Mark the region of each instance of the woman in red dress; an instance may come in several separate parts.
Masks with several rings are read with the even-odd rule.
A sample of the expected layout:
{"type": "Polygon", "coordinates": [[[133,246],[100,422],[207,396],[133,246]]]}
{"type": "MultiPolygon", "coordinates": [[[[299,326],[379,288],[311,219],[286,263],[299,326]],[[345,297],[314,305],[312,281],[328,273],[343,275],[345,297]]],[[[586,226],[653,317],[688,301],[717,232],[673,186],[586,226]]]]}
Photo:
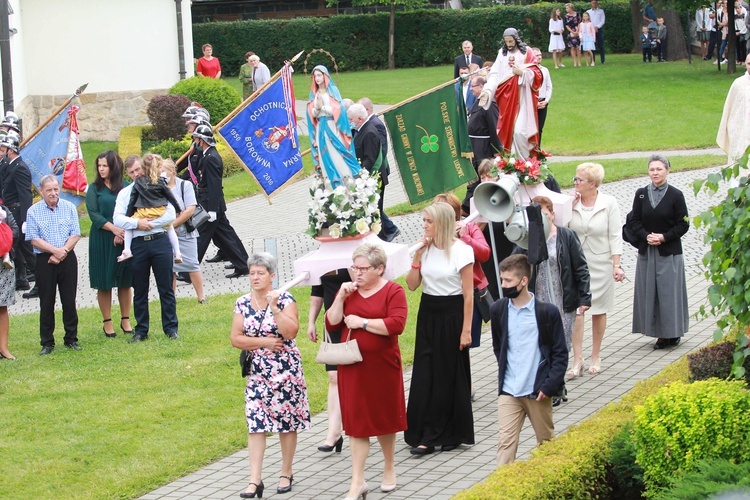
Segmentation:
{"type": "Polygon", "coordinates": [[[376,435],[384,455],[384,474],[380,490],[388,493],[396,488],[396,475],[394,461],[396,433],[406,429],[406,410],[401,357],[397,336],[403,332],[407,314],[407,304],[404,288],[383,278],[387,257],[382,247],[375,244],[364,244],[354,251],[352,269],[355,282],[344,283],[326,315],[326,327],[329,331],[342,330],[342,342],[348,337],[357,340],[363,361],[355,364],[338,366],[338,384],[343,427],[349,438],[352,457],[352,480],[347,499],[355,499],[366,496],[369,489],[364,479],[365,462],[370,450],[370,437],[376,435]]]}

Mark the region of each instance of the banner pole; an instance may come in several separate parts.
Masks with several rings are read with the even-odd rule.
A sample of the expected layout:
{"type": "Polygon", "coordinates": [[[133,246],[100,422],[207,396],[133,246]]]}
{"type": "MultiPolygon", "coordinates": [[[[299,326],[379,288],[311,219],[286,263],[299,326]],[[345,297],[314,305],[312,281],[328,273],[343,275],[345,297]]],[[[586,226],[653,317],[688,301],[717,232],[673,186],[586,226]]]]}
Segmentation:
{"type": "MultiPolygon", "coordinates": [[[[281,76],[281,70],[279,70],[260,88],[255,91],[223,119],[211,128],[215,132],[227,122],[235,116],[248,104],[254,100],[273,83],[281,76]]],[[[178,165],[183,162],[193,149],[192,147],[182,155],[175,163],[178,165]]],[[[288,64],[292,64],[304,53],[304,49],[293,57],[288,64]]],[[[181,172],[184,168],[180,170],[181,172]]]]}
{"type": "Polygon", "coordinates": [[[42,130],[69,105],[72,100],[77,97],[84,92],[88,85],[88,83],[86,83],[81,86],[56,110],[35,130],[26,138],[22,142],[19,147],[19,151],[21,149],[37,135],[42,130]]]}

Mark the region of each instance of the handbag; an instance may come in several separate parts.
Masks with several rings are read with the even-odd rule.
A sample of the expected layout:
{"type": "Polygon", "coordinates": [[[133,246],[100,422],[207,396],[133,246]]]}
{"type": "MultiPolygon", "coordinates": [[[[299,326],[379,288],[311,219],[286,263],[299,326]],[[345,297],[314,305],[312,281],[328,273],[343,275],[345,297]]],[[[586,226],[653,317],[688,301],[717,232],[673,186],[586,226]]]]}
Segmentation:
{"type": "MultiPolygon", "coordinates": [[[[633,211],[631,210],[626,216],[626,221],[622,228],[622,240],[630,244],[637,249],[638,249],[641,242],[633,230],[631,229],[630,224],[632,223],[633,211]]],[[[640,194],[641,199],[644,195],[644,188],[640,188],[636,193],[636,197],[640,194]]]]}
{"type": "Polygon", "coordinates": [[[243,378],[249,376],[252,372],[252,351],[248,350],[242,350],[240,354],[239,361],[240,366],[242,375],[243,378]]]}
{"type": "Polygon", "coordinates": [[[346,340],[339,343],[332,343],[330,336],[326,329],[324,341],[321,344],[316,357],[316,362],[320,364],[337,365],[347,365],[359,362],[363,359],[358,346],[357,339],[349,340],[351,330],[350,328],[346,340]]]}
{"type": "MultiPolygon", "coordinates": [[[[191,233],[199,228],[208,221],[209,217],[208,212],[196,201],[195,209],[192,216],[183,223],[187,232],[191,233]]],[[[180,184],[183,201],[184,205],[184,183],[188,181],[184,181],[180,184]]]]}
{"type": "Polygon", "coordinates": [[[474,303],[477,307],[483,322],[490,322],[490,309],[492,302],[492,298],[487,287],[480,289],[478,287],[474,287],[474,303]]]}

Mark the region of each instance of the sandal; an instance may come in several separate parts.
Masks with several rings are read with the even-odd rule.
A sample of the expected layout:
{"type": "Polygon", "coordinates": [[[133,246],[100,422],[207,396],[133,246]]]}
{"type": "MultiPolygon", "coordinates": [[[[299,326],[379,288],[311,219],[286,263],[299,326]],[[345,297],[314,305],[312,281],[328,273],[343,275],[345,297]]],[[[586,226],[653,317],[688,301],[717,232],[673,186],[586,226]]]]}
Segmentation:
{"type": "Polygon", "coordinates": [[[588,370],[588,373],[593,375],[598,374],[601,372],[601,358],[598,358],[595,362],[592,358],[592,360],[591,364],[588,370]]]}
{"type": "Polygon", "coordinates": [[[579,363],[581,364],[575,364],[572,369],[567,372],[566,375],[569,379],[573,379],[574,378],[583,376],[584,369],[583,362],[579,363]]]}

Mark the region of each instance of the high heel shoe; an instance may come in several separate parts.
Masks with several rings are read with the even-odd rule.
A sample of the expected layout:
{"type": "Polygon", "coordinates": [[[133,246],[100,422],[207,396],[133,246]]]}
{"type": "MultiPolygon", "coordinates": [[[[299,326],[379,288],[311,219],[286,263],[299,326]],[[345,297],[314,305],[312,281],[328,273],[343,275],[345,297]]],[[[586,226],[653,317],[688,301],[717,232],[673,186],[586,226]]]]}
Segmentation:
{"type": "Polygon", "coordinates": [[[123,321],[127,319],[128,320],[130,319],[129,316],[123,316],[125,317],[121,317],[120,326],[120,327],[125,334],[132,335],[134,334],[134,332],[131,328],[131,330],[125,330],[125,328],[123,326],[123,321]]]}
{"type": "Polygon", "coordinates": [[[573,366],[573,368],[566,373],[566,376],[570,379],[572,379],[578,377],[583,376],[583,373],[584,369],[583,362],[580,363],[582,364],[577,364],[573,366]]]}
{"type": "MultiPolygon", "coordinates": [[[[369,488],[366,482],[359,488],[359,489],[355,496],[349,496],[345,497],[345,500],[356,500],[360,498],[360,497],[364,500],[365,500],[367,495],[369,491],[369,488]]],[[[395,489],[395,484],[394,487],[395,489]]]]}
{"type": "Polygon", "coordinates": [[[253,483],[249,483],[248,488],[253,485],[256,487],[254,492],[250,493],[251,492],[244,492],[240,493],[240,498],[256,498],[254,497],[262,498],[264,489],[264,484],[262,479],[259,484],[253,483]]]}
{"type": "Polygon", "coordinates": [[[337,453],[340,453],[342,449],[343,443],[343,436],[340,436],[338,440],[336,441],[334,445],[330,445],[330,446],[325,444],[320,446],[318,446],[318,450],[324,452],[330,452],[334,450],[334,447],[337,453]]]}
{"type": "Polygon", "coordinates": [[[381,483],[380,488],[381,491],[387,493],[395,490],[397,486],[397,484],[395,483],[388,485],[381,483]]]}
{"type": "Polygon", "coordinates": [[[598,374],[601,372],[601,358],[597,358],[595,362],[592,358],[592,360],[591,364],[588,370],[588,373],[593,375],[598,374]]]}
{"type": "Polygon", "coordinates": [[[281,486],[277,487],[277,493],[280,494],[284,494],[290,492],[292,489],[293,480],[293,476],[294,475],[290,476],[281,475],[279,479],[285,478],[289,480],[289,485],[285,487],[281,487],[281,486]]]}
{"type": "MultiPolygon", "coordinates": [[[[116,337],[116,332],[110,333],[109,334],[103,326],[103,332],[104,332],[106,337],[108,338],[112,338],[116,337]]],[[[111,322],[112,321],[111,318],[109,319],[105,319],[104,318],[103,323],[111,322]]]]}

